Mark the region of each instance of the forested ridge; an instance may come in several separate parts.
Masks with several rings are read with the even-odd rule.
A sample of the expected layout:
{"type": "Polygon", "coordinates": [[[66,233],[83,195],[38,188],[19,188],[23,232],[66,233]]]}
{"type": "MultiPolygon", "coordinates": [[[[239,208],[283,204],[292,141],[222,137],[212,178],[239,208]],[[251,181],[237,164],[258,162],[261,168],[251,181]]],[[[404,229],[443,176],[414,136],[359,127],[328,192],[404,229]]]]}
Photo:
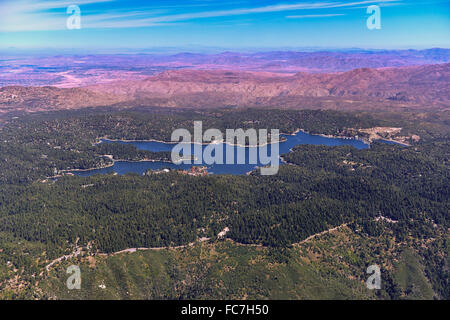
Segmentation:
{"type": "MultiPolygon", "coordinates": [[[[89,246],[91,253],[111,253],[128,248],[177,246],[193,242],[202,237],[217,238],[217,234],[227,226],[230,230],[226,237],[240,244],[260,244],[266,247],[284,250],[316,233],[347,223],[357,231],[376,237],[382,230],[375,219],[382,217],[394,221],[390,227],[391,236],[399,243],[411,241],[434,241],[448,234],[449,190],[448,156],[450,151],[444,121],[439,119],[413,120],[409,117],[386,119],[376,115],[354,114],[325,111],[246,110],[242,111],[213,110],[199,113],[191,111],[166,114],[130,112],[85,115],[66,113],[33,116],[11,121],[0,129],[0,265],[12,264],[28,282],[33,280],[48,261],[72,251],[76,243],[80,246],[89,246]],[[214,175],[203,177],[192,177],[173,172],[165,174],[141,176],[130,174],[124,176],[100,175],[89,177],[61,177],[56,181],[40,181],[66,169],[80,169],[105,165],[109,160],[101,155],[112,155],[116,159],[140,160],[144,158],[167,159],[168,153],[143,152],[130,145],[110,144],[96,145],[99,137],[133,140],[157,139],[168,140],[173,129],[192,126],[193,120],[203,120],[204,128],[279,128],[283,132],[291,132],[299,128],[315,133],[344,135],[347,128],[365,128],[384,125],[402,125],[405,134],[420,132],[422,139],[409,147],[373,143],[369,150],[358,150],[348,147],[299,146],[283,157],[286,162],[276,176],[260,176],[256,171],[249,176],[214,175]]],[[[448,272],[442,259],[428,261],[427,275],[440,297],[448,296],[448,272]]],[[[0,283],[5,286],[11,274],[11,267],[1,268],[0,283]]],[[[442,243],[433,249],[441,256],[447,254],[447,245],[442,243]]]]}

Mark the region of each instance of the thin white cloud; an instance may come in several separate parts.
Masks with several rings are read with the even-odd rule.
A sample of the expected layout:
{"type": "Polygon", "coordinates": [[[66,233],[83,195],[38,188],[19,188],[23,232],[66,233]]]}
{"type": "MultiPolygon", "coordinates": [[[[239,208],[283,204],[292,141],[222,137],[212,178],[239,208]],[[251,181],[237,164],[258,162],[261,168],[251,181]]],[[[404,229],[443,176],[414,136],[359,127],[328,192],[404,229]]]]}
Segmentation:
{"type": "Polygon", "coordinates": [[[293,4],[282,4],[251,8],[244,8],[225,10],[198,12],[168,15],[134,21],[134,23],[138,23],[142,25],[146,23],[152,24],[184,21],[197,19],[221,17],[254,14],[268,13],[300,10],[327,9],[356,6],[364,4],[383,3],[398,2],[398,0],[388,0],[370,1],[366,1],[350,2],[351,3],[339,2],[301,3],[293,4]]]}
{"type": "Polygon", "coordinates": [[[296,15],[286,16],[286,18],[291,19],[296,19],[311,18],[315,18],[330,17],[343,16],[346,14],[313,14],[311,15],[296,15]]]}
{"type": "MultiPolygon", "coordinates": [[[[146,10],[122,12],[122,11],[97,13],[85,10],[82,6],[82,28],[113,28],[146,27],[175,24],[186,21],[197,19],[258,14],[307,10],[314,10],[340,8],[350,8],[372,4],[398,4],[400,0],[382,0],[374,1],[364,0],[351,2],[338,1],[308,2],[289,4],[280,4],[248,8],[239,8],[224,10],[206,11],[172,14],[168,14],[160,11],[145,9],[146,10]]],[[[73,4],[82,5],[115,1],[113,0],[63,0],[59,1],[51,0],[37,2],[29,0],[9,0],[0,4],[0,10],[3,14],[0,24],[0,31],[60,30],[65,29],[67,16],[64,10],[57,12],[49,11],[56,8],[63,8],[73,4]]],[[[329,17],[338,15],[306,14],[302,15],[291,15],[287,18],[300,18],[329,17]]]]}
{"type": "Polygon", "coordinates": [[[2,9],[2,12],[10,12],[23,13],[28,12],[30,13],[55,9],[62,8],[66,8],[72,5],[76,5],[80,6],[88,4],[102,3],[107,2],[112,2],[116,0],[64,0],[56,1],[54,0],[50,1],[46,0],[42,1],[24,0],[5,0],[0,5],[0,9],[2,9]]]}
{"type": "Polygon", "coordinates": [[[362,1],[346,3],[344,2],[330,2],[285,4],[271,5],[262,7],[250,8],[241,8],[237,9],[203,12],[169,15],[151,19],[152,22],[166,21],[174,21],[189,20],[203,18],[207,18],[253,14],[262,13],[268,13],[289,11],[319,9],[326,9],[344,7],[350,7],[358,5],[366,4],[381,3],[394,2],[399,0],[380,0],[378,1],[362,1]]]}
{"type": "Polygon", "coordinates": [[[79,6],[84,5],[100,3],[111,2],[116,0],[74,0],[46,1],[18,0],[8,0],[0,2],[0,11],[2,14],[0,21],[0,32],[25,31],[60,30],[66,28],[66,20],[68,16],[64,9],[74,4],[79,6]],[[48,12],[55,9],[60,9],[58,14],[57,12],[48,12]]]}

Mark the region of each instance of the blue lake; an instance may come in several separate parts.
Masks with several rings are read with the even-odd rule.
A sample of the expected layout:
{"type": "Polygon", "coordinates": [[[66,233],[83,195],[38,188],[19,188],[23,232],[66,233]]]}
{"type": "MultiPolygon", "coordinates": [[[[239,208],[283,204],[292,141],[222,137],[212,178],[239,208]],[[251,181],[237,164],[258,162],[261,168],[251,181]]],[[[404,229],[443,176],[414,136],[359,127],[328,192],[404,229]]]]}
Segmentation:
{"type": "MultiPolygon", "coordinates": [[[[207,166],[209,174],[229,174],[240,175],[245,174],[253,170],[258,166],[262,166],[258,155],[256,163],[249,163],[250,153],[255,152],[259,155],[260,150],[264,154],[271,155],[272,145],[260,147],[247,147],[231,146],[220,143],[215,146],[223,151],[223,159],[226,159],[227,153],[233,152],[236,159],[239,152],[245,153],[245,159],[244,164],[213,164],[209,165],[204,163],[198,164],[177,164],[159,161],[142,161],[138,162],[126,161],[116,161],[113,166],[106,168],[83,171],[73,171],[74,175],[85,176],[90,176],[96,174],[101,174],[116,173],[120,175],[128,173],[144,174],[148,170],[158,170],[166,168],[182,170],[186,170],[194,166],[207,166]]],[[[336,146],[352,146],[358,149],[368,149],[369,145],[360,140],[355,139],[333,138],[310,134],[302,132],[299,132],[294,135],[282,135],[287,139],[279,143],[279,154],[281,155],[290,152],[293,147],[304,144],[313,145],[336,146]]],[[[161,151],[171,151],[175,144],[149,141],[114,141],[103,139],[100,143],[110,143],[131,144],[137,147],[138,149],[156,152],[161,151]]],[[[193,155],[193,145],[187,145],[193,155]]],[[[204,150],[208,146],[204,145],[200,147],[204,150]]],[[[277,158],[278,163],[281,163],[281,159],[277,158]]]]}

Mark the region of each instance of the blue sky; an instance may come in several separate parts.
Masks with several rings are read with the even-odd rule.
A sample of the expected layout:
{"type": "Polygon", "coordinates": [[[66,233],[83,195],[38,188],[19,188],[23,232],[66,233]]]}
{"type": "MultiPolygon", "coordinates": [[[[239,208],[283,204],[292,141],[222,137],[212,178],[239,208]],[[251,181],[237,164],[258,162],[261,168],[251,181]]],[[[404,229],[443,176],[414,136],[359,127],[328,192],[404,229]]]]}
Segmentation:
{"type": "Polygon", "coordinates": [[[321,1],[257,0],[153,0],[149,1],[137,0],[130,1],[118,0],[0,0],[0,48],[88,48],[92,49],[117,48],[133,48],[207,46],[234,49],[245,48],[312,47],[335,48],[409,48],[450,47],[450,1],[428,0],[407,1],[403,0],[352,1],[325,0],[321,1]],[[381,30],[369,30],[366,25],[367,7],[375,4],[381,7],[381,30]],[[68,5],[78,5],[81,10],[81,30],[68,30],[65,22],[69,16],[66,12],[68,5]]]}

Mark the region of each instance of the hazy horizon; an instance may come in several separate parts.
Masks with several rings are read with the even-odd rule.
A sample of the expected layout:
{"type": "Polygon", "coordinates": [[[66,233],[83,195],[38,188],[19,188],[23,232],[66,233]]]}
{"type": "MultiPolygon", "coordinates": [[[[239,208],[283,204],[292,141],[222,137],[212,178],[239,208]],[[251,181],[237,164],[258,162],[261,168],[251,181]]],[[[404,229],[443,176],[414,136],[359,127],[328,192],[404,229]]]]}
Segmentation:
{"type": "Polygon", "coordinates": [[[136,48],[90,48],[86,49],[72,48],[20,48],[14,47],[0,48],[0,53],[14,55],[31,55],[36,54],[45,55],[64,55],[68,56],[73,55],[163,55],[192,54],[215,55],[230,53],[243,54],[249,54],[273,52],[287,52],[310,53],[321,52],[340,53],[366,53],[389,52],[400,52],[415,51],[417,52],[435,50],[450,50],[450,47],[423,47],[387,48],[356,48],[344,47],[340,48],[324,47],[284,47],[236,48],[198,46],[192,45],[193,46],[177,47],[176,46],[170,47],[136,48]]]}

